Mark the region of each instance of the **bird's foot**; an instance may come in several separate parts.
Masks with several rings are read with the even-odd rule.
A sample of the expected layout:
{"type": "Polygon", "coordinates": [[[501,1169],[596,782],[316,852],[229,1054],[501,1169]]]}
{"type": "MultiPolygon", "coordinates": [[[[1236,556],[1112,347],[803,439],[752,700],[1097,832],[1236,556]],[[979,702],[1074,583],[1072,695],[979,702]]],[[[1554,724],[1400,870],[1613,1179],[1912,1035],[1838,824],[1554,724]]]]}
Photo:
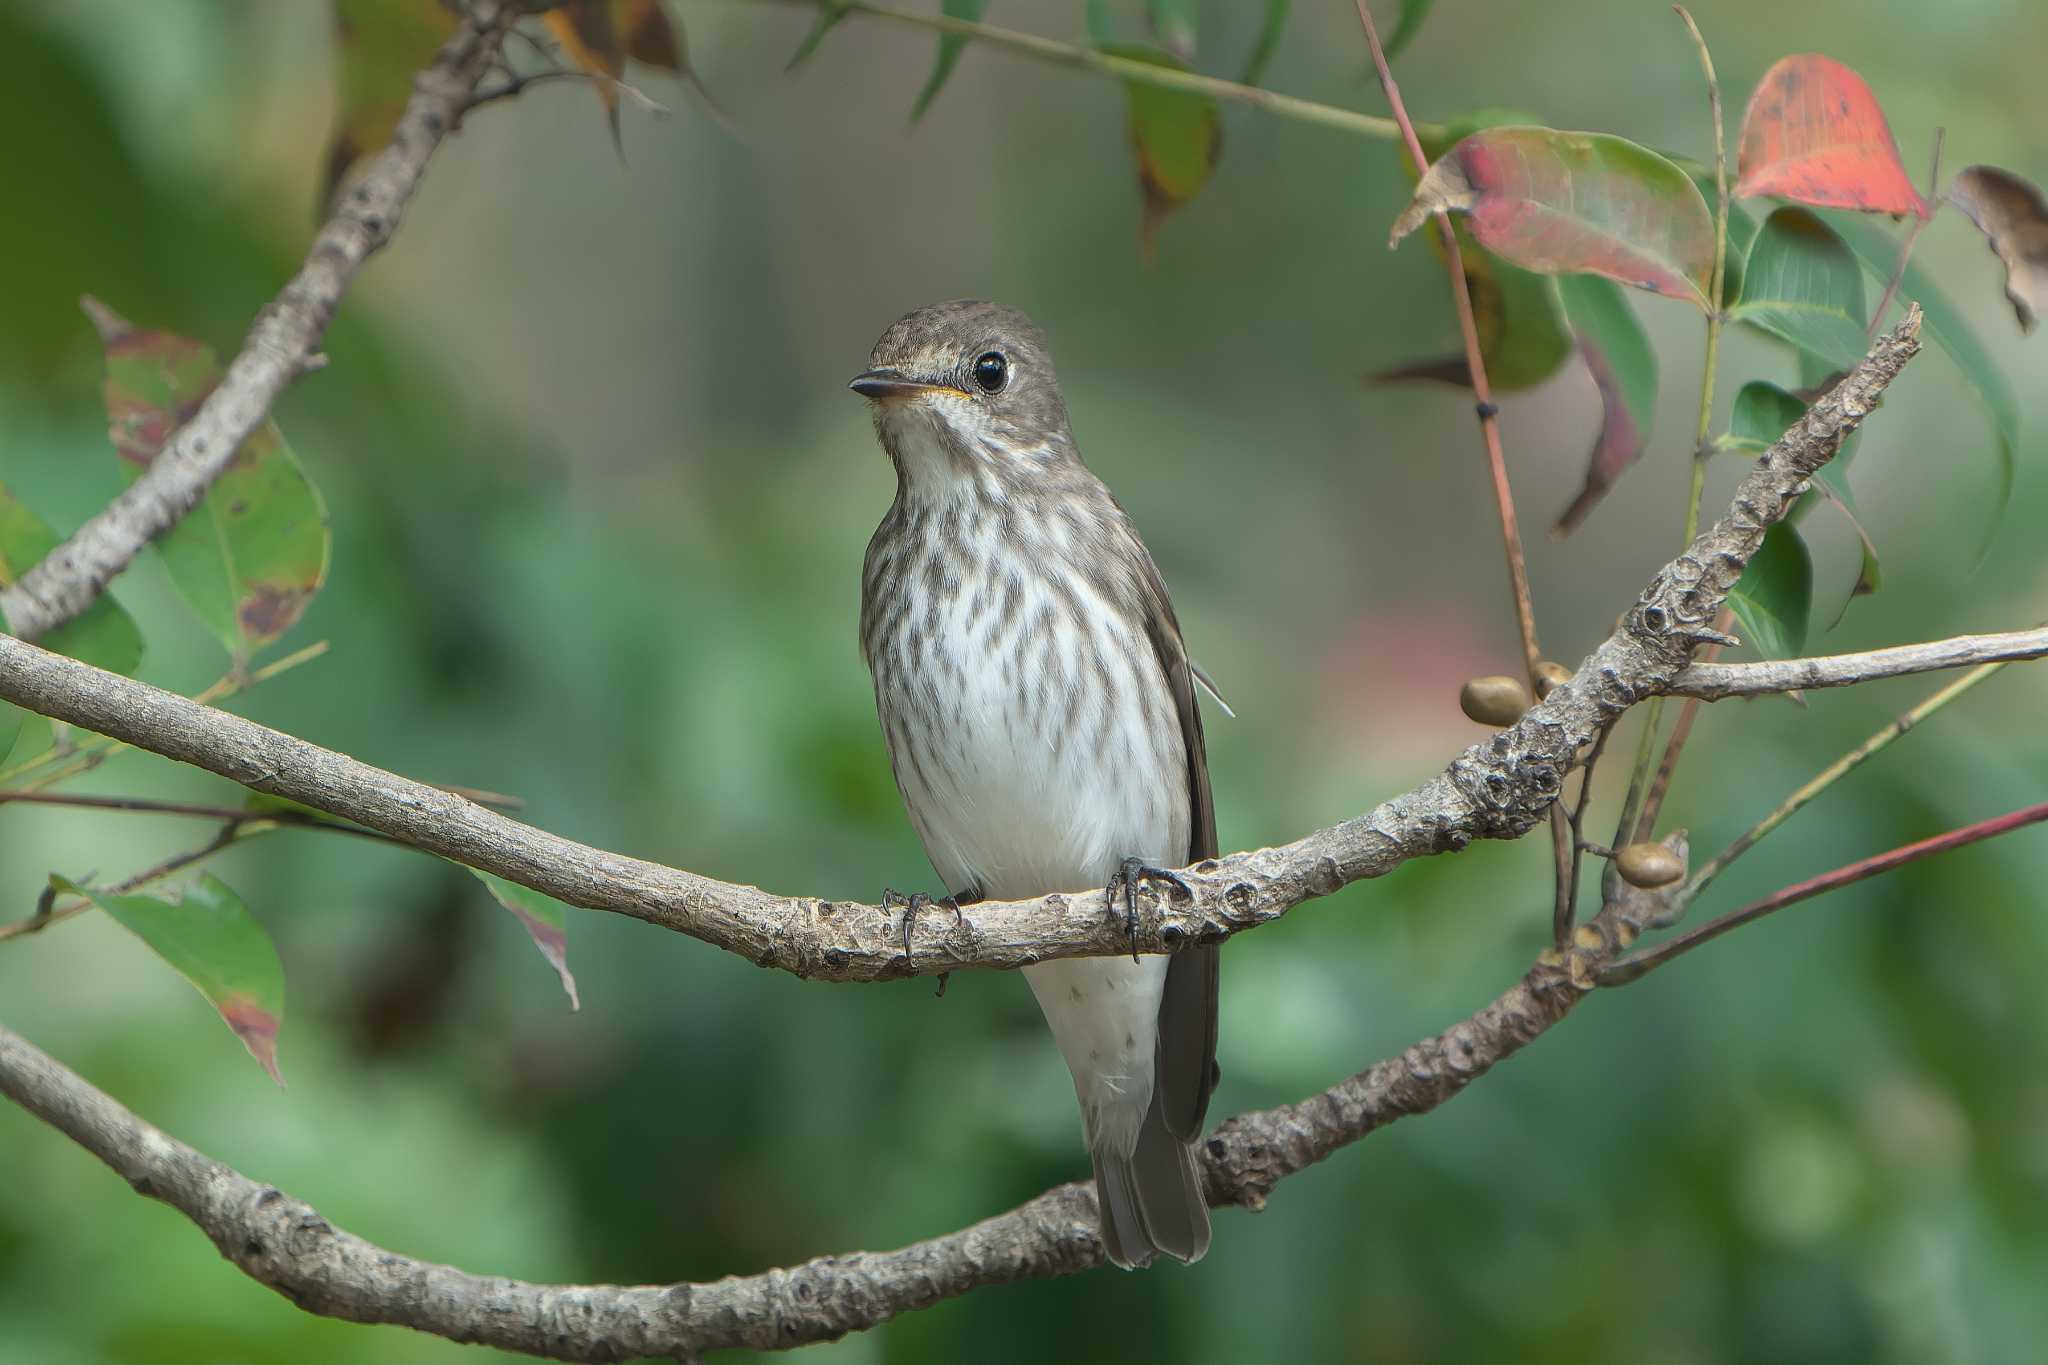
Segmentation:
{"type": "MultiPolygon", "coordinates": [[[[881,899],[881,908],[885,911],[900,906],[903,910],[901,930],[906,966],[910,965],[912,958],[912,936],[917,915],[925,909],[935,907],[950,910],[955,915],[957,928],[965,925],[961,899],[953,894],[938,899],[921,892],[912,893],[907,896],[891,887],[885,887],[881,899]]],[[[943,981],[940,990],[943,995],[943,981]]]]}
{"type": "Polygon", "coordinates": [[[1139,957],[1136,944],[1138,923],[1136,896],[1139,884],[1146,881],[1164,882],[1171,886],[1180,899],[1191,899],[1193,894],[1185,881],[1173,871],[1147,864],[1141,859],[1132,857],[1124,859],[1105,887],[1105,900],[1111,915],[1115,916],[1119,886],[1122,894],[1125,928],[1131,943],[1134,963],[1139,957]]]}

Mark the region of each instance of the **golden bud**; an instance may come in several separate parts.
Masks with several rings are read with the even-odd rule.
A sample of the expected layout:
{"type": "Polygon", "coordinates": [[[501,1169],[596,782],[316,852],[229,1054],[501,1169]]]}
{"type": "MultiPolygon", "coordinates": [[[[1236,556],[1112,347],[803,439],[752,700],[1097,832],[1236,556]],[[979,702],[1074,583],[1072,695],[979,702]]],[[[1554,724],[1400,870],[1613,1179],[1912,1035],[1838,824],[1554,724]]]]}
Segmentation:
{"type": "Polygon", "coordinates": [[[1464,684],[1460,693],[1460,706],[1466,716],[1475,722],[1499,728],[1511,725],[1521,718],[1530,705],[1527,693],[1521,683],[1511,677],[1495,675],[1473,679],[1464,684]]]}
{"type": "Polygon", "coordinates": [[[1661,843],[1639,842],[1617,850],[1613,859],[1614,866],[1623,880],[1638,888],[1651,889],[1669,885],[1685,875],[1685,863],[1677,854],[1661,843]]]}

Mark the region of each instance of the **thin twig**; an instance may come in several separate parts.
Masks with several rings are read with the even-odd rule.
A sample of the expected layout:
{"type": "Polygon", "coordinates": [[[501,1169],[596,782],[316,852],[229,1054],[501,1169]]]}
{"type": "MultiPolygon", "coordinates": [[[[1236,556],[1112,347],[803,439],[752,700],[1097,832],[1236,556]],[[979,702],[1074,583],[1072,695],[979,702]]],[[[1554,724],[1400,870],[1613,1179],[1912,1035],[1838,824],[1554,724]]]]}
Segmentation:
{"type": "Polygon", "coordinates": [[[1839,758],[1791,794],[1756,825],[1733,842],[1694,874],[1682,899],[1688,904],[1742,855],[1824,791],[1929,717],[2004,667],[2004,661],[1985,664],[1956,679],[1868,737],[1864,742],[1839,758]]]}
{"type": "MultiPolygon", "coordinates": [[[[1459,244],[1448,213],[1439,210],[1434,216],[1444,251],[1492,482],[1528,681],[1533,690],[1539,681],[1538,670],[1542,661],[1522,545],[1498,427],[1498,407],[1493,403],[1459,244]]],[[[1380,41],[1366,0],[1356,0],[1356,7],[1370,47],[1378,77],[1418,176],[1426,176],[1430,164],[1415,128],[1410,121],[1380,41]]]]}
{"type": "Polygon", "coordinates": [[[1571,843],[1568,878],[1561,911],[1553,910],[1554,944],[1561,947],[1569,937],[1576,912],[1579,895],[1584,854],[1591,850],[1583,835],[1583,820],[1590,802],[1595,771],[1612,729],[1602,732],[1587,754],[1582,766],[1579,791],[1570,816],[1569,833],[1571,843]]]}
{"type": "Polygon", "coordinates": [[[344,823],[316,812],[288,810],[271,811],[129,797],[0,789],[0,805],[16,803],[102,810],[113,812],[154,814],[222,820],[232,824],[267,823],[306,829],[317,829],[384,842],[398,842],[382,832],[344,823]]]}
{"type": "Polygon", "coordinates": [[[1886,311],[1897,294],[1917,240],[1943,201],[1939,193],[1940,166],[1945,138],[1945,128],[1938,126],[1935,130],[1929,188],[1926,198],[1929,208],[1925,214],[1915,214],[1904,236],[1894,269],[1867,324],[1866,336],[1875,337],[1886,311]]]}
{"type": "Polygon", "coordinates": [[[1973,844],[2048,819],[2048,801],[1869,857],[1788,887],[1652,947],[1637,952],[1598,970],[1597,980],[1602,987],[1627,984],[1704,943],[1780,909],[1934,855],[1973,844]]]}
{"type": "Polygon", "coordinates": [[[1948,639],[1838,655],[1789,660],[1769,660],[1730,664],[1697,662],[1680,671],[1666,688],[1671,694],[1691,696],[1706,701],[1862,684],[1876,680],[1996,662],[2012,662],[2048,657],[2048,625],[2027,630],[1952,637],[1948,639]]]}
{"type": "MultiPolygon", "coordinates": [[[[1707,43],[1684,5],[1673,5],[1694,43],[1707,87],[1715,150],[1714,164],[1716,191],[1715,244],[1706,317],[1706,336],[1696,432],[1690,459],[1690,475],[1682,544],[1690,544],[1696,536],[1703,493],[1716,386],[1719,345],[1722,331],[1728,222],[1730,207],[1723,112],[1720,90],[1707,43]]],[[[1662,697],[1653,699],[1648,707],[1622,818],[1614,840],[1619,845],[1652,832],[1669,776],[1661,773],[1658,782],[1649,781],[1649,766],[1665,706],[1662,697]]],[[[1674,762],[1690,724],[1682,719],[1664,753],[1674,762]]]]}
{"type": "MultiPolygon", "coordinates": [[[[865,3],[841,3],[837,0],[780,0],[812,10],[827,4],[840,11],[969,39],[1052,64],[1087,69],[1128,82],[1181,91],[1253,107],[1278,116],[1386,141],[1398,137],[1396,121],[1280,94],[1273,91],[1171,67],[1152,64],[1032,34],[938,14],[925,14],[865,3]]],[[[1441,131],[1437,125],[1425,125],[1433,135],[1441,131]]]]}
{"type": "MultiPolygon", "coordinates": [[[[232,824],[225,827],[205,846],[179,853],[104,890],[102,894],[126,894],[185,869],[229,847],[268,832],[275,827],[250,824],[232,824]]],[[[81,898],[54,909],[55,888],[52,883],[39,894],[36,910],[30,917],[0,926],[0,942],[33,933],[94,908],[94,900],[81,898]]]]}

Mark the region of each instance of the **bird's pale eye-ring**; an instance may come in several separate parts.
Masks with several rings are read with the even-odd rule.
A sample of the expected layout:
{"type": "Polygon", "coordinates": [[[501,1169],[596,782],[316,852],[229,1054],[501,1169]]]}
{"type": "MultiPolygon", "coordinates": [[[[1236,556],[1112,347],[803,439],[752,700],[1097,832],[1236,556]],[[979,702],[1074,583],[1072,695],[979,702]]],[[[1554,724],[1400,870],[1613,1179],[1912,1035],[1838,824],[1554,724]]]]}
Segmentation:
{"type": "Polygon", "coordinates": [[[999,392],[1006,386],[1009,375],[1009,367],[1006,357],[996,350],[982,353],[973,363],[972,372],[975,383],[983,392],[991,394],[999,392]]]}

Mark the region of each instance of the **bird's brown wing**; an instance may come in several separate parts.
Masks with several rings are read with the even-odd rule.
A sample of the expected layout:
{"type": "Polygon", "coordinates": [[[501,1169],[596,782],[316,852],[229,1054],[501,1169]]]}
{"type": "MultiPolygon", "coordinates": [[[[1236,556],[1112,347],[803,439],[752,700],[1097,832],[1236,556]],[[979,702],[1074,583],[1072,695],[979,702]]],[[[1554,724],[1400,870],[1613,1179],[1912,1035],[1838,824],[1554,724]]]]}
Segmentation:
{"type": "MultiPolygon", "coordinates": [[[[1155,1082],[1156,1103],[1170,1133],[1187,1143],[1199,1136],[1217,1077],[1216,1056],[1219,984],[1219,944],[1186,947],[1171,958],[1160,1009],[1155,1082]]],[[[1214,806],[1206,759],[1205,740],[1192,665],[1162,580],[1147,555],[1142,561],[1148,635],[1172,692],[1184,742],[1189,792],[1190,840],[1184,861],[1190,864],[1219,855],[1214,806]]]]}

